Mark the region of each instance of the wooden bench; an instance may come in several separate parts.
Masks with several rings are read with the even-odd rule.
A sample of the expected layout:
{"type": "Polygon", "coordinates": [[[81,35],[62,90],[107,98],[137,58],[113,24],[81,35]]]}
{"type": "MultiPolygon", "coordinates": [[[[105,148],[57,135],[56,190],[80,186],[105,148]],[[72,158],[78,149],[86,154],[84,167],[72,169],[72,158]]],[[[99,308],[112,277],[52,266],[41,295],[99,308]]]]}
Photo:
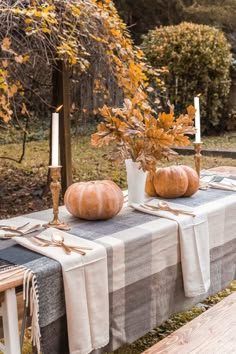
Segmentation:
{"type": "Polygon", "coordinates": [[[4,345],[0,342],[0,350],[5,354],[21,354],[21,349],[18,325],[18,319],[22,317],[22,294],[16,295],[16,289],[18,286],[22,286],[23,282],[24,269],[18,267],[10,269],[7,273],[8,277],[5,278],[6,273],[2,274],[0,272],[0,317],[2,317],[2,326],[4,338],[4,345]],[[21,303],[20,310],[17,307],[17,302],[21,303]],[[16,299],[19,298],[19,301],[16,299]]]}
{"type": "Polygon", "coordinates": [[[236,292],[233,293],[211,308],[197,317],[150,348],[143,352],[143,354],[188,354],[192,353],[197,354],[229,354],[236,353],[236,292]]]}

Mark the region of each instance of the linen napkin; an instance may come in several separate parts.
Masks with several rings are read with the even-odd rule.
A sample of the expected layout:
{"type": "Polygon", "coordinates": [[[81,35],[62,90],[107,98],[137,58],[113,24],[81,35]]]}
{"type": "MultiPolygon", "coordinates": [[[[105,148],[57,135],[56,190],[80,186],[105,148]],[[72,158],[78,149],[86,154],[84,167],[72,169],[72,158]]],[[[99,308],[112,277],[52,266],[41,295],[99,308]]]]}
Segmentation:
{"type": "Polygon", "coordinates": [[[15,232],[14,231],[14,227],[17,228],[18,228],[23,232],[27,232],[31,230],[33,231],[36,230],[38,230],[43,227],[42,226],[39,220],[26,218],[27,217],[16,217],[12,219],[7,219],[1,220],[0,231],[0,239],[4,239],[5,235],[13,235],[17,233],[15,232]],[[11,230],[13,231],[8,230],[4,230],[1,226],[8,226],[13,229],[11,230]],[[33,228],[34,228],[36,229],[33,230],[33,228]]]}
{"type": "Polygon", "coordinates": [[[105,247],[97,243],[80,238],[59,230],[51,229],[47,229],[37,236],[51,241],[52,234],[61,234],[65,238],[65,243],[93,248],[90,250],[86,251],[86,255],[82,256],[73,252],[69,255],[65,253],[62,247],[42,247],[32,244],[29,239],[21,237],[15,237],[14,240],[22,246],[44,255],[60,262],[62,269],[65,294],[66,309],[68,332],[70,354],[86,354],[95,349],[105,346],[109,341],[109,311],[108,288],[107,259],[106,251],[105,247]]]}
{"type": "MultiPolygon", "coordinates": [[[[132,204],[133,208],[139,211],[166,218],[176,221],[178,224],[178,230],[180,242],[181,263],[185,295],[187,297],[193,297],[207,292],[210,286],[210,260],[209,239],[208,220],[206,214],[198,210],[194,210],[195,217],[187,215],[175,215],[168,211],[156,210],[149,210],[138,204],[132,204]]],[[[172,208],[193,211],[193,209],[179,204],[168,202],[168,205],[172,208]]],[[[147,204],[150,205],[156,205],[162,200],[154,199],[147,204]]]]}
{"type": "Polygon", "coordinates": [[[236,180],[235,180],[228,178],[223,178],[222,180],[218,182],[214,182],[214,181],[209,183],[209,186],[212,188],[216,188],[223,189],[231,191],[235,191],[236,193],[236,180]]]}
{"type": "Polygon", "coordinates": [[[236,180],[219,174],[217,172],[217,176],[216,174],[212,174],[204,175],[201,177],[200,184],[200,189],[205,189],[209,188],[220,189],[224,190],[235,191],[236,193],[236,180]]]}

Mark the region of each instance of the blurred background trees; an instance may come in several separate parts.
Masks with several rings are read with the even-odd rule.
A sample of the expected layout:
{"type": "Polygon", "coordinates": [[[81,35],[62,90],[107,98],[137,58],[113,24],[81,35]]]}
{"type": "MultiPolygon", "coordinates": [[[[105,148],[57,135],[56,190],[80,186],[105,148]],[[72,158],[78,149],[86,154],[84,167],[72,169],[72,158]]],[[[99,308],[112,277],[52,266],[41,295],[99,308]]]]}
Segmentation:
{"type": "MultiPolygon", "coordinates": [[[[123,101],[122,84],[117,82],[116,70],[120,65],[119,61],[124,62],[133,50],[130,35],[135,45],[140,45],[148,31],[163,26],[173,26],[186,22],[207,25],[223,32],[231,46],[232,58],[225,56],[225,63],[220,58],[217,62],[225,72],[225,76],[219,76],[220,67],[208,77],[215,90],[209,90],[209,81],[204,90],[195,80],[190,69],[185,73],[187,82],[193,86],[195,82],[198,85],[190,90],[188,99],[178,100],[172,95],[173,88],[166,80],[167,89],[160,89],[161,78],[155,81],[156,85],[154,92],[150,92],[153,97],[153,101],[160,100],[160,105],[165,106],[169,100],[181,109],[185,104],[190,102],[190,94],[202,93],[202,111],[205,122],[206,132],[211,133],[217,126],[217,130],[236,129],[236,0],[135,0],[113,0],[119,14],[125,23],[120,19],[112,2],[108,0],[101,2],[93,0],[77,1],[71,5],[77,4],[72,11],[68,11],[69,3],[63,1],[23,0],[2,0],[0,6],[0,17],[1,21],[0,38],[1,46],[0,75],[1,81],[7,79],[11,90],[12,99],[16,92],[20,94],[15,102],[18,109],[13,110],[5,104],[5,110],[0,110],[6,121],[10,114],[15,117],[13,121],[18,126],[21,120],[16,121],[18,116],[27,120],[30,113],[30,120],[41,126],[48,123],[53,104],[52,89],[52,65],[53,59],[52,52],[60,57],[67,56],[73,65],[70,75],[72,80],[71,99],[71,120],[75,129],[84,124],[91,123],[95,126],[100,119],[99,108],[105,103],[111,105],[120,106],[123,101]],[[36,52],[43,43],[49,48],[44,56],[34,55],[28,55],[36,52]],[[21,80],[9,80],[6,75],[7,70],[13,74],[20,73],[21,80]],[[70,30],[75,31],[72,36],[74,41],[69,42],[69,48],[65,46],[70,30]],[[7,32],[12,34],[11,43],[2,44],[7,32]],[[56,34],[62,32],[64,41],[55,42],[56,34]],[[22,104],[24,98],[28,101],[27,111],[22,104]],[[229,61],[230,61],[230,79],[226,73],[229,61]],[[54,2],[57,7],[56,12],[49,8],[54,2]],[[53,23],[54,15],[59,19],[59,25],[53,23]],[[31,14],[23,12],[26,7],[30,8],[31,14]],[[21,32],[15,30],[17,25],[21,26],[21,32]],[[16,13],[16,7],[21,8],[20,12],[16,13]],[[13,23],[9,32],[10,19],[13,23]],[[16,44],[20,38],[21,46],[16,44]],[[27,36],[22,32],[27,29],[27,36]],[[108,37],[110,45],[106,43],[108,37]],[[50,47],[53,42],[54,48],[50,47]],[[218,79],[218,90],[216,83],[218,79]],[[48,10],[43,11],[43,7],[48,10]],[[59,50],[54,51],[55,47],[59,50]]],[[[159,51],[155,56],[161,60],[161,65],[167,67],[169,63],[162,60],[159,51]]],[[[192,44],[196,51],[197,43],[189,41],[189,48],[192,44]]],[[[179,85],[179,92],[180,98],[186,96],[184,92],[180,93],[181,88],[179,85]]],[[[212,62],[209,66],[209,71],[215,70],[212,62]]],[[[5,88],[0,85],[0,92],[5,88]]],[[[204,46],[198,50],[204,51],[204,46]]],[[[41,129],[42,135],[46,129],[41,129]]],[[[168,78],[165,73],[163,78],[168,78]]],[[[138,48],[137,53],[141,54],[138,48]]],[[[173,70],[173,66],[168,68],[173,70]]]]}
{"type": "Polygon", "coordinates": [[[163,68],[167,69],[163,73],[164,80],[166,87],[166,95],[177,111],[182,112],[185,107],[193,103],[193,97],[200,94],[201,110],[201,125],[202,131],[208,134],[222,132],[227,128],[229,117],[225,108],[227,107],[230,87],[230,73],[231,57],[230,46],[222,31],[210,26],[183,22],[181,24],[173,26],[166,26],[151,30],[143,37],[143,41],[141,47],[154,68],[163,68]]]}
{"type": "MultiPolygon", "coordinates": [[[[182,22],[188,22],[206,25],[213,27],[224,32],[226,38],[231,46],[232,57],[230,60],[230,82],[222,77],[219,83],[219,92],[213,90],[212,93],[208,92],[208,97],[204,96],[201,99],[203,106],[203,116],[208,116],[211,120],[210,116],[215,115],[217,110],[220,116],[220,112],[217,107],[222,106],[221,112],[222,114],[220,127],[221,133],[225,129],[236,129],[236,0],[137,0],[134,2],[131,0],[114,0],[115,3],[121,16],[128,25],[133,39],[139,45],[142,41],[142,36],[148,33],[149,30],[153,30],[162,26],[178,25],[182,22]],[[225,87],[223,100],[220,92],[224,86],[225,87]],[[219,96],[217,104],[212,106],[219,96]],[[205,106],[208,101],[208,108],[205,106]],[[230,84],[230,89],[227,88],[230,84]]],[[[216,131],[209,128],[216,127],[219,122],[211,124],[206,122],[205,129],[210,133],[216,131]]],[[[197,85],[193,91],[200,93],[205,90],[200,90],[197,85]]],[[[187,77],[189,74],[189,83],[192,79],[192,74],[186,72],[187,77]]],[[[225,65],[228,66],[229,57],[225,57],[225,65]]],[[[200,52],[204,50],[204,45],[203,48],[198,48],[200,52]]],[[[162,54],[156,53],[158,59],[162,54]]],[[[218,76],[217,72],[211,75],[218,76]]],[[[192,45],[196,48],[196,42],[192,45]]],[[[221,71],[220,66],[216,70],[221,71]]],[[[180,95],[185,96],[183,91],[180,95]]],[[[165,64],[168,65],[168,59],[165,64]]],[[[208,71],[212,70],[211,66],[208,71]]],[[[174,70],[172,65],[171,70],[174,70]]],[[[169,96],[170,99],[174,96],[169,96]]],[[[174,44],[172,49],[174,50],[174,44]]]]}
{"type": "Polygon", "coordinates": [[[139,43],[141,36],[149,30],[159,26],[176,25],[183,21],[209,25],[221,29],[231,38],[232,42],[236,42],[233,35],[236,31],[236,2],[233,0],[137,0],[134,2],[131,0],[113,0],[121,16],[128,25],[131,33],[136,43],[139,43]]]}

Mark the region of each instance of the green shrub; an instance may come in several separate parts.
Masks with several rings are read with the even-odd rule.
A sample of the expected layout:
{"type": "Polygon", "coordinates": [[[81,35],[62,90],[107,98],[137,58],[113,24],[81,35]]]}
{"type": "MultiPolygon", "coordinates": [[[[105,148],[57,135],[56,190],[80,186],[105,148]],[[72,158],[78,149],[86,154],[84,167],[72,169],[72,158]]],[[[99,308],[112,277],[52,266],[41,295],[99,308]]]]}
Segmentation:
{"type": "Polygon", "coordinates": [[[201,94],[200,101],[200,105],[202,128],[202,132],[210,133],[218,131],[223,131],[227,125],[228,116],[227,111],[227,104],[230,86],[230,77],[229,72],[231,60],[230,46],[223,33],[215,28],[204,25],[183,22],[179,25],[175,26],[168,26],[149,31],[147,35],[143,36],[142,48],[153,67],[158,68],[166,67],[166,71],[164,80],[167,90],[167,96],[171,103],[175,105],[176,111],[183,111],[189,104],[193,104],[193,97],[198,94],[201,94]]]}

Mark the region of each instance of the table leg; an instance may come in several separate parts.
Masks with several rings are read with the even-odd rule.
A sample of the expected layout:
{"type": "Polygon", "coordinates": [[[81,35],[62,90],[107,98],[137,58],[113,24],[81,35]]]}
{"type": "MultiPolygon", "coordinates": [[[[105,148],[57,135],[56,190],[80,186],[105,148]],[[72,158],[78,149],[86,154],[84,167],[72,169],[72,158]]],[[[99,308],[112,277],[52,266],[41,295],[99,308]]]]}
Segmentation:
{"type": "Polygon", "coordinates": [[[21,354],[20,345],[18,325],[18,318],[17,303],[15,289],[13,288],[5,291],[4,296],[4,300],[1,305],[1,309],[0,314],[3,318],[4,344],[5,342],[4,349],[4,354],[21,354]]]}

